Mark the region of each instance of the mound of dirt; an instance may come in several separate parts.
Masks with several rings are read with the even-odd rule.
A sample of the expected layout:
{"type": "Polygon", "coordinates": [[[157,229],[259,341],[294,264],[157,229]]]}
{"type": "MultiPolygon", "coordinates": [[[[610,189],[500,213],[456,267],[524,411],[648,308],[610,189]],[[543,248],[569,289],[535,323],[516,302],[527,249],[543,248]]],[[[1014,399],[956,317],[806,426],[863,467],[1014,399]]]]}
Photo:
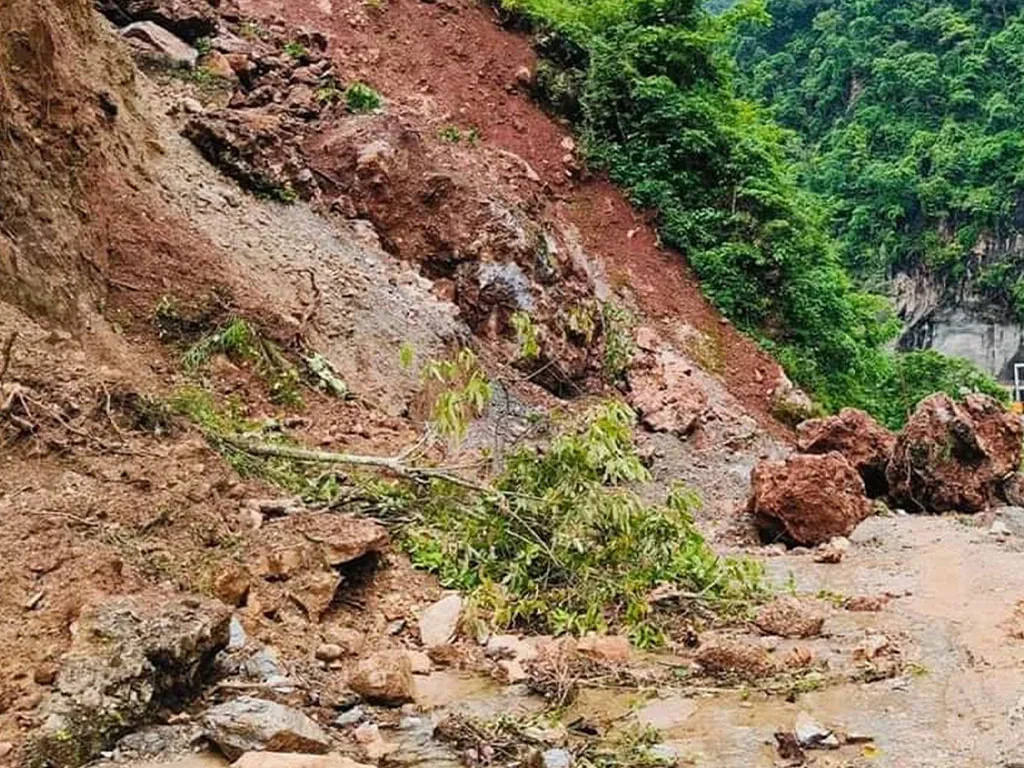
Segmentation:
{"type": "Polygon", "coordinates": [[[993,398],[978,394],[968,395],[961,404],[942,392],[922,400],[898,437],[887,470],[891,496],[895,502],[905,506],[908,511],[937,513],[946,511],[981,512],[1000,498],[1003,480],[1020,466],[1023,428],[1019,417],[1009,412],[993,398]]]}
{"type": "Polygon", "coordinates": [[[843,455],[858,471],[863,479],[868,496],[872,498],[884,496],[888,489],[886,471],[896,440],[895,435],[880,425],[868,414],[858,409],[843,408],[837,416],[804,421],[797,427],[797,446],[802,453],[821,454],[835,451],[843,455]]]}
{"type": "Polygon", "coordinates": [[[781,462],[763,461],[756,466],[751,477],[751,491],[747,507],[764,541],[779,541],[807,546],[822,544],[838,536],[848,536],[860,522],[870,515],[871,508],[860,475],[840,453],[831,452],[823,455],[796,454],[781,462]]]}

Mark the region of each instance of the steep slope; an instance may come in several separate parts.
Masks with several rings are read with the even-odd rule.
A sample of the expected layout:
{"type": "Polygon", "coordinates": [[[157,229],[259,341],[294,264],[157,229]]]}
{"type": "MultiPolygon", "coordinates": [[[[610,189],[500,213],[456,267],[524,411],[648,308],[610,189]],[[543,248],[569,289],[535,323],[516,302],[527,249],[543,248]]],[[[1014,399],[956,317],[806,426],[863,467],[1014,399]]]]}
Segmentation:
{"type": "Polygon", "coordinates": [[[842,246],[843,258],[865,283],[891,292],[905,327],[900,344],[908,348],[931,348],[966,358],[1005,382],[1012,382],[1012,364],[1020,359],[1021,227],[1020,167],[1024,154],[1019,131],[1024,116],[1013,93],[1023,73],[1017,51],[1024,32],[1024,17],[1019,9],[980,2],[793,3],[782,0],[768,3],[772,26],[752,29],[737,45],[748,92],[769,104],[778,121],[798,132],[806,147],[801,173],[808,187],[826,196],[832,228],[842,246]]]}

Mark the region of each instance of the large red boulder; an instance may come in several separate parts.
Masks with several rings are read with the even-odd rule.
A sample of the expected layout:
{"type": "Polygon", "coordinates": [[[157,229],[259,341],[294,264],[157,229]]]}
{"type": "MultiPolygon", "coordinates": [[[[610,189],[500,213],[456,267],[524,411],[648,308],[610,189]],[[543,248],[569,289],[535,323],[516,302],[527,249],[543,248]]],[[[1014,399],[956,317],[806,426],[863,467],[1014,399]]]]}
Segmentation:
{"type": "Polygon", "coordinates": [[[922,401],[898,437],[886,472],[893,500],[911,512],[942,512],[946,511],[975,512],[983,510],[999,499],[1004,478],[1020,466],[1023,431],[1020,418],[1009,412],[996,400],[986,395],[971,394],[959,404],[943,393],[937,393],[922,401]]]}
{"type": "Polygon", "coordinates": [[[797,447],[802,453],[822,454],[834,451],[841,453],[860,474],[869,497],[876,498],[887,494],[886,470],[896,441],[895,434],[878,424],[870,415],[858,409],[844,408],[835,416],[804,421],[797,428],[797,447]]]}
{"type": "Polygon", "coordinates": [[[835,537],[849,535],[857,525],[871,513],[871,505],[865,493],[864,484],[859,474],[839,452],[818,455],[795,454],[783,461],[762,461],[755,468],[751,477],[752,486],[747,508],[764,540],[811,546],[826,542],[835,537]]]}

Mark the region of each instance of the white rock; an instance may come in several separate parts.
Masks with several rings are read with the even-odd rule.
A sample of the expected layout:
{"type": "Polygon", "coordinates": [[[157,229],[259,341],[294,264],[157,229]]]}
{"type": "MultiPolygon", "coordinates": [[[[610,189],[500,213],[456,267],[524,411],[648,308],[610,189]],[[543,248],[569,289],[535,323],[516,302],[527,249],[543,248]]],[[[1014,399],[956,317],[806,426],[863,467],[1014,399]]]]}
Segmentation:
{"type": "Polygon", "coordinates": [[[419,630],[421,642],[428,648],[449,643],[454,637],[457,629],[463,606],[462,598],[457,594],[450,594],[423,610],[419,618],[419,630]]]}

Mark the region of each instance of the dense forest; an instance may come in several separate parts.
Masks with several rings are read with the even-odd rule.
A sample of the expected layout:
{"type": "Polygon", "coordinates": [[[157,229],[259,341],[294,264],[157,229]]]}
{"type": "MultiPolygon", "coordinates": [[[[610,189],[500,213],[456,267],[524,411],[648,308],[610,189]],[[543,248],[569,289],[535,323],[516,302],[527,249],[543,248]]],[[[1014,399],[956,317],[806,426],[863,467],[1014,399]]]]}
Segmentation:
{"type": "Polygon", "coordinates": [[[723,312],[772,351],[791,375],[829,410],[847,405],[860,406],[895,427],[919,398],[939,388],[955,393],[965,387],[997,392],[996,385],[967,363],[924,351],[897,356],[886,348],[899,332],[899,323],[881,296],[858,289],[847,270],[847,242],[833,237],[834,201],[806,185],[807,172],[793,160],[799,137],[781,126],[753,100],[739,97],[732,49],[738,37],[771,22],[763,6],[755,3],[721,4],[712,12],[695,0],[505,0],[512,21],[526,20],[537,34],[539,96],[553,110],[571,119],[583,138],[590,163],[630,190],[636,204],[657,211],[662,240],[682,253],[696,269],[706,293],[723,312]]]}
{"type": "Polygon", "coordinates": [[[797,168],[802,184],[821,196],[843,260],[866,285],[877,285],[895,270],[921,265],[953,285],[970,276],[995,299],[1024,314],[1024,264],[1011,257],[994,264],[977,263],[970,255],[982,236],[1005,238],[1024,224],[1024,132],[1024,103],[1017,94],[1024,77],[1024,6],[1011,0],[829,0],[768,0],[771,25],[748,25],[735,44],[745,94],[768,104],[775,120],[798,133],[801,141],[797,168]]]}

